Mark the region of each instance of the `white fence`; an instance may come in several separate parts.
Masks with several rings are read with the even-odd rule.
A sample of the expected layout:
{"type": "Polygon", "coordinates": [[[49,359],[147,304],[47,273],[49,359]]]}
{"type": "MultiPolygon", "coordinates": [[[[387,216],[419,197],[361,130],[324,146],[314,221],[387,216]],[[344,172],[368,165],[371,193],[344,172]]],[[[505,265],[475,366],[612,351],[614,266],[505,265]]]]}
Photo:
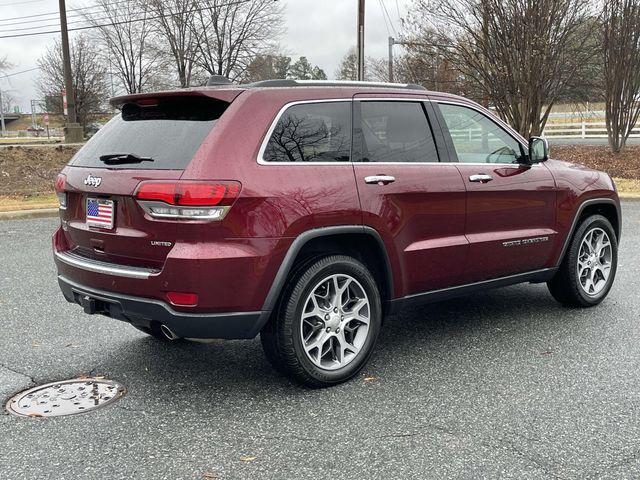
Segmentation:
{"type": "MultiPolygon", "coordinates": [[[[567,123],[547,124],[544,129],[543,136],[550,139],[556,138],[557,139],[572,139],[607,138],[606,122],[591,122],[583,121],[575,123],[567,123]]],[[[636,126],[628,137],[632,138],[636,138],[640,137],[640,126],[636,126]]]]}

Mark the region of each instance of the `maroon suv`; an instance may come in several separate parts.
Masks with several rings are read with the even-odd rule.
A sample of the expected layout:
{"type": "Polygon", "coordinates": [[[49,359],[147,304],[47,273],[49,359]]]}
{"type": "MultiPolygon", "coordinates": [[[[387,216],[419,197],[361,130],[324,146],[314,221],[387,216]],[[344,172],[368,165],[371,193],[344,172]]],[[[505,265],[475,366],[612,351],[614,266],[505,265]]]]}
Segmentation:
{"type": "Polygon", "coordinates": [[[260,334],[267,357],[278,369],[309,385],[322,386],[342,382],[357,373],[370,357],[384,318],[401,307],[453,297],[478,290],[526,282],[547,282],[553,297],[567,306],[586,307],[600,303],[611,288],[616,270],[621,224],[619,199],[609,175],[547,157],[547,143],[539,137],[527,141],[490,112],[469,100],[408,85],[280,81],[117,97],[111,103],[121,111],[78,152],[57,178],[61,225],[52,238],[59,283],[66,300],[80,304],[86,311],[124,320],[145,333],[164,339],[248,339],[260,334]]]}

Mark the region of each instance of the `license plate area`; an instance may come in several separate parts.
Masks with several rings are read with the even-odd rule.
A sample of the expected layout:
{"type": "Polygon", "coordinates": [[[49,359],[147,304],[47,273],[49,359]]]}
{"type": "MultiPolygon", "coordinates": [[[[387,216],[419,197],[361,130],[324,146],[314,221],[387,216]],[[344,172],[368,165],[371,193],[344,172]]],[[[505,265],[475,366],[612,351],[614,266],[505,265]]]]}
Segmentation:
{"type": "Polygon", "coordinates": [[[94,227],[102,229],[107,229],[109,230],[114,228],[115,206],[115,202],[107,199],[93,198],[89,197],[86,201],[86,224],[90,227],[94,227]]]}

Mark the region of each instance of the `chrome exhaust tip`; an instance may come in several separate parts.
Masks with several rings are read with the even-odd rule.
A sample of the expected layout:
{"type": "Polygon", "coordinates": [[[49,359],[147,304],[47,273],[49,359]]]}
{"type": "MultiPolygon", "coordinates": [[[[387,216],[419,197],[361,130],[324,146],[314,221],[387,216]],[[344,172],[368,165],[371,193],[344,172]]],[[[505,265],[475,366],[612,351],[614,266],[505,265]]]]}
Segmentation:
{"type": "Polygon", "coordinates": [[[160,329],[162,333],[168,340],[172,341],[176,340],[180,338],[168,327],[165,325],[163,323],[160,327],[160,329]]]}

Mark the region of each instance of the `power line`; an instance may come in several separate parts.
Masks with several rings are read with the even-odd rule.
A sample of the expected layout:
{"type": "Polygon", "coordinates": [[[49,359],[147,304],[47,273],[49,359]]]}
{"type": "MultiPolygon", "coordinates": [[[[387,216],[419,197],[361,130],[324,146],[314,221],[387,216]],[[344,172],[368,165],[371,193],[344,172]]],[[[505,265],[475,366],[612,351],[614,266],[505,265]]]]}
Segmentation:
{"type": "MultiPolygon", "coordinates": [[[[106,23],[102,24],[81,26],[82,27],[69,28],[68,31],[80,31],[89,29],[116,26],[147,20],[153,20],[180,15],[184,12],[180,12],[176,13],[171,13],[123,21],[106,23]]],[[[39,32],[5,35],[1,35],[0,39],[5,38],[15,38],[36,36],[43,35],[61,33],[60,29],[52,30],[39,32]]],[[[242,4],[250,2],[252,0],[238,0],[223,4],[214,5],[216,8],[242,4]]],[[[188,13],[196,12],[212,8],[211,4],[207,6],[190,10],[188,13]]]]}
{"type": "Polygon", "coordinates": [[[30,69],[29,69],[18,72],[8,74],[0,75],[0,77],[5,78],[6,78],[18,75],[29,72],[41,69],[39,67],[35,67],[30,69]]]}
{"type": "MultiPolygon", "coordinates": [[[[0,26],[5,26],[9,24],[1,25],[3,22],[7,22],[12,20],[16,20],[29,19],[40,17],[53,16],[53,18],[38,20],[34,20],[33,22],[45,21],[49,21],[58,18],[59,12],[57,11],[44,13],[35,14],[13,17],[0,20],[0,26]]],[[[100,9],[103,7],[100,5],[90,5],[90,6],[68,9],[67,12],[79,12],[87,10],[100,9]]],[[[105,5],[110,6],[126,3],[131,3],[131,0],[117,0],[119,1],[110,2],[105,5]]],[[[12,24],[25,23],[29,22],[18,22],[16,23],[10,23],[12,24]]],[[[74,14],[76,17],[82,14],[74,14]]]]}
{"type": "Polygon", "coordinates": [[[379,2],[378,2],[381,8],[381,12],[383,17],[383,20],[385,24],[385,27],[389,36],[391,36],[391,31],[388,24],[387,19],[385,15],[384,7],[382,1],[383,0],[379,0],[379,2]]]}
{"type": "MultiPolygon", "coordinates": [[[[0,34],[5,33],[10,33],[23,31],[36,30],[44,28],[52,27],[56,27],[59,25],[59,21],[51,24],[32,26],[33,27],[16,28],[12,28],[5,30],[0,30],[0,34]]],[[[79,20],[68,21],[69,25],[75,24],[84,23],[88,20],[84,15],[86,14],[79,14],[74,17],[84,17],[79,20]]],[[[105,16],[89,17],[89,20],[94,21],[110,20],[113,17],[105,16]]],[[[137,12],[132,12],[131,15],[134,16],[144,15],[146,12],[142,11],[137,12]]],[[[85,15],[97,14],[101,12],[92,12],[85,15]]],[[[52,21],[55,19],[48,19],[45,21],[52,21]]],[[[0,27],[4,27],[6,25],[0,25],[0,27]]],[[[73,18],[71,15],[67,18],[73,18]]]]}
{"type": "Polygon", "coordinates": [[[48,0],[29,0],[27,1],[12,2],[8,3],[0,4],[0,7],[23,6],[22,5],[26,4],[35,3],[41,3],[48,0]]]}
{"type": "MultiPolygon", "coordinates": [[[[44,22],[49,22],[59,20],[55,15],[48,14],[46,18],[42,18],[34,20],[23,20],[15,22],[1,23],[4,21],[0,19],[0,28],[8,27],[14,25],[29,25],[40,24],[44,22]]],[[[73,18],[83,17],[94,13],[99,13],[98,11],[94,12],[88,12],[81,12],[72,14],[67,16],[68,19],[73,18]]],[[[44,27],[48,25],[40,25],[40,27],[44,27]]],[[[101,8],[99,5],[95,7],[101,8]]]]}
{"type": "Polygon", "coordinates": [[[383,11],[383,15],[386,15],[387,18],[395,35],[397,35],[397,32],[394,25],[393,26],[393,21],[390,16],[385,4],[384,0],[380,0],[380,3],[382,7],[383,11]]]}

